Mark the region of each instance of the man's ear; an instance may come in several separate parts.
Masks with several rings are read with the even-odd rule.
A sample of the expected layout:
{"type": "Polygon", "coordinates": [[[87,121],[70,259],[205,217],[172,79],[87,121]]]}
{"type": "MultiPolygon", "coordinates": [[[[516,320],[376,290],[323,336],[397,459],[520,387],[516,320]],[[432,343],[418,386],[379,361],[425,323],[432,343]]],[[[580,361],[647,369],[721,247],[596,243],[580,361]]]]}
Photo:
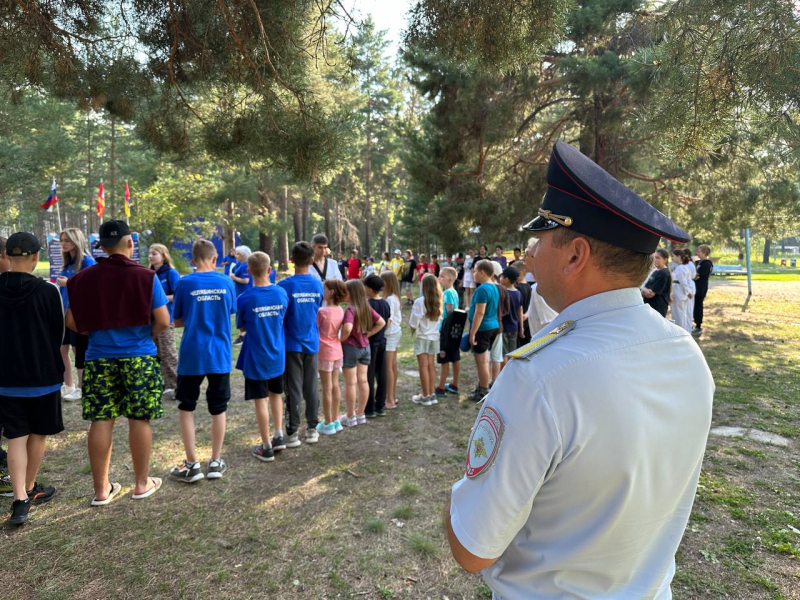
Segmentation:
{"type": "Polygon", "coordinates": [[[583,271],[591,258],[591,248],[587,240],[581,237],[575,237],[569,244],[570,254],[568,263],[564,270],[564,275],[576,275],[583,271]]]}

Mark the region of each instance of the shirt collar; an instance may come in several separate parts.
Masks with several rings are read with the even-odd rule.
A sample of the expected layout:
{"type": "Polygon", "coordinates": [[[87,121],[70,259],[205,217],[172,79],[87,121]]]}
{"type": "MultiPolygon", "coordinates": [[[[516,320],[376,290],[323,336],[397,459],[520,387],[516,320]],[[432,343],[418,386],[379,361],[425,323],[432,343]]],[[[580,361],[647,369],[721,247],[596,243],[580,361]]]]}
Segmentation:
{"type": "Polygon", "coordinates": [[[640,289],[631,287],[613,290],[590,296],[572,304],[562,311],[553,322],[552,328],[569,320],[575,321],[606,312],[633,307],[643,304],[640,289]]]}

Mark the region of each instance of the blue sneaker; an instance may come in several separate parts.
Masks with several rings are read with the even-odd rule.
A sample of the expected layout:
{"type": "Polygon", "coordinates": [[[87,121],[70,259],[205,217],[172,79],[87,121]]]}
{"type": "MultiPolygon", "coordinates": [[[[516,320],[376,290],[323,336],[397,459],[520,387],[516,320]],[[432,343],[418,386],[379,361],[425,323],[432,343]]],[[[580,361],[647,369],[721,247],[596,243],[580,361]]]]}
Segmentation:
{"type": "Polygon", "coordinates": [[[337,433],[337,429],[334,423],[324,425],[320,430],[319,433],[323,435],[333,435],[337,433]]]}
{"type": "Polygon", "coordinates": [[[315,431],[321,432],[323,428],[324,426],[325,428],[325,423],[324,421],[320,421],[317,425],[315,429],[317,430],[315,431]]]}
{"type": "Polygon", "coordinates": [[[340,420],[338,419],[332,424],[336,427],[335,428],[336,433],[343,431],[343,425],[342,425],[340,420]]]}
{"type": "Polygon", "coordinates": [[[457,387],[453,386],[449,383],[448,383],[446,384],[445,385],[445,389],[448,393],[456,395],[460,394],[459,393],[459,391],[457,387]]]}

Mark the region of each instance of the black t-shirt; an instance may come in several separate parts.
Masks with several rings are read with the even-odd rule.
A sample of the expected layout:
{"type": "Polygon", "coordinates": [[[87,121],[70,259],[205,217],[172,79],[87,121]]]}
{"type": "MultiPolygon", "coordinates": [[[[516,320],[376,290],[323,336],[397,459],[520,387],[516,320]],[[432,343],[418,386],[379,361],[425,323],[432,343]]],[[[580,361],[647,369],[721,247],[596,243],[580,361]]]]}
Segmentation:
{"type": "Polygon", "coordinates": [[[416,260],[412,259],[405,262],[403,266],[403,270],[402,281],[405,282],[412,283],[416,269],[416,260]]]}
{"type": "Polygon", "coordinates": [[[644,298],[644,302],[649,305],[661,315],[666,316],[668,306],[671,292],[671,284],[672,280],[669,268],[665,267],[653,272],[648,279],[644,287],[650,289],[656,295],[652,298],[644,298]]]}
{"type": "Polygon", "coordinates": [[[696,267],[697,273],[699,277],[696,281],[696,284],[703,284],[707,285],[710,276],[713,270],[713,264],[711,260],[707,259],[702,259],[696,262],[696,267]]]}
{"type": "Polygon", "coordinates": [[[342,259],[338,261],[338,267],[342,277],[345,281],[347,278],[347,261],[346,259],[342,259]]]}
{"type": "MultiPolygon", "coordinates": [[[[391,315],[391,309],[389,305],[385,300],[368,298],[368,301],[371,306],[387,323],[391,315]]],[[[385,335],[386,325],[377,333],[369,338],[370,345],[375,346],[380,345],[385,339],[385,335]]]]}

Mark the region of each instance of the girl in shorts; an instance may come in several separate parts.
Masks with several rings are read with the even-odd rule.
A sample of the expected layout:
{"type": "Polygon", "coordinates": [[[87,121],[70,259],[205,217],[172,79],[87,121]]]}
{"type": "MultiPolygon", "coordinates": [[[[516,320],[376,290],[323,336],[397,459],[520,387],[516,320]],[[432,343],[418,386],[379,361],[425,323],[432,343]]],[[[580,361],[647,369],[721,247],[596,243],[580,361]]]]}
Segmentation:
{"type": "Polygon", "coordinates": [[[317,322],[319,333],[318,369],[322,388],[322,403],[324,420],[316,426],[317,431],[324,435],[332,435],[342,430],[342,425],[338,418],[338,414],[341,398],[338,373],[343,363],[343,353],[339,335],[344,317],[344,313],[340,305],[347,296],[347,288],[342,280],[328,279],[323,283],[325,305],[320,308],[317,317],[317,322]]]}
{"type": "Polygon", "coordinates": [[[387,393],[385,406],[388,410],[397,408],[396,387],[398,375],[397,362],[397,351],[402,335],[401,325],[402,321],[402,315],[399,284],[397,277],[392,270],[381,273],[381,277],[384,282],[384,298],[389,305],[391,310],[390,318],[385,332],[386,344],[385,356],[387,393]]]}
{"type": "Polygon", "coordinates": [[[435,275],[428,273],[422,278],[422,294],[414,303],[409,320],[412,336],[416,333],[416,338],[414,342],[414,352],[417,358],[422,389],[422,393],[412,396],[412,402],[426,406],[437,404],[434,388],[436,379],[435,356],[439,351],[439,342],[440,338],[439,325],[442,315],[442,301],[443,293],[440,285],[435,275]]]}
{"type": "Polygon", "coordinates": [[[345,312],[340,336],[343,354],[343,367],[345,383],[345,394],[346,414],[341,415],[339,419],[342,425],[348,427],[366,424],[365,408],[368,400],[369,390],[367,374],[371,356],[369,345],[369,337],[382,329],[386,324],[384,319],[369,305],[363,283],[359,278],[346,281],[349,305],[345,312]]]}

